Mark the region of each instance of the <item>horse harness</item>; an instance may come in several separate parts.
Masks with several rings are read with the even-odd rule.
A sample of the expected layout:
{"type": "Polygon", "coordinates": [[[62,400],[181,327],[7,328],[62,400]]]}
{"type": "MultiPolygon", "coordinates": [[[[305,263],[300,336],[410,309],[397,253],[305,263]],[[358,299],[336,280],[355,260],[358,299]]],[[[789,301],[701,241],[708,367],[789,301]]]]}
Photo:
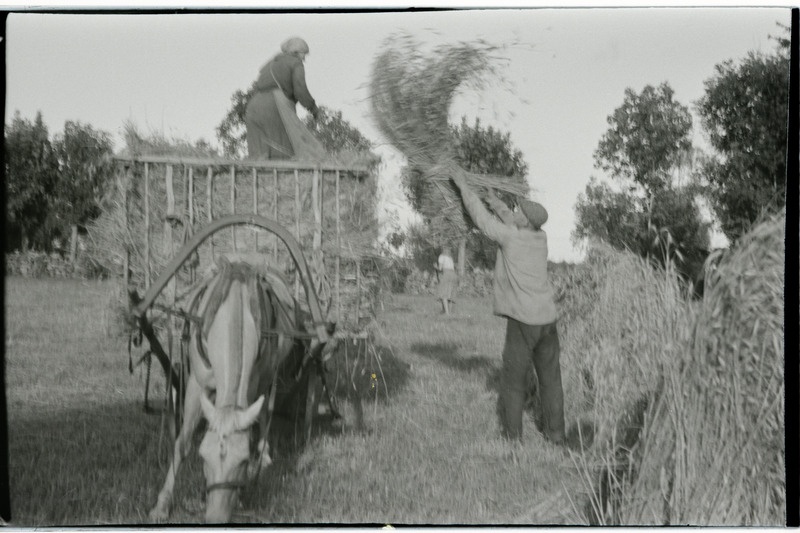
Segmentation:
{"type": "MultiPolygon", "coordinates": [[[[259,357],[264,354],[265,342],[282,334],[287,335],[295,339],[302,339],[309,340],[317,337],[316,335],[297,329],[280,329],[274,328],[268,323],[267,300],[272,304],[276,304],[280,312],[290,317],[290,311],[279,298],[269,296],[269,291],[261,284],[267,281],[259,277],[257,283],[260,315],[261,319],[260,336],[258,352],[259,357]]],[[[206,280],[190,301],[187,312],[180,309],[177,312],[163,309],[184,319],[184,324],[181,338],[182,342],[189,342],[191,335],[191,323],[196,324],[196,343],[200,357],[206,363],[210,366],[210,360],[203,346],[203,337],[210,325],[206,316],[201,316],[197,314],[200,303],[212,280],[206,280]]]]}
{"type": "MultiPolygon", "coordinates": [[[[210,366],[210,360],[204,348],[203,336],[207,331],[209,317],[198,314],[200,303],[212,282],[210,278],[198,289],[190,301],[187,312],[179,308],[177,311],[159,306],[164,311],[184,319],[181,337],[182,361],[188,364],[187,352],[188,343],[191,339],[191,325],[196,324],[195,337],[198,354],[204,362],[210,366]]],[[[266,307],[270,304],[281,313],[288,317],[291,312],[277,296],[273,297],[273,293],[266,288],[267,280],[259,276],[256,283],[261,324],[258,357],[264,356],[266,352],[266,343],[282,334],[297,339],[309,340],[317,337],[313,334],[295,329],[278,329],[269,324],[269,314],[266,307]]],[[[264,436],[268,435],[275,404],[279,371],[275,368],[268,404],[267,426],[264,431],[264,436]]],[[[244,481],[225,481],[206,485],[206,493],[216,490],[233,490],[244,489],[248,484],[244,481]]],[[[324,361],[320,360],[320,366],[322,379],[334,417],[339,415],[327,386],[325,375],[324,361]]],[[[296,382],[300,380],[303,370],[311,358],[310,350],[306,350],[302,361],[294,378],[296,382]]]]}

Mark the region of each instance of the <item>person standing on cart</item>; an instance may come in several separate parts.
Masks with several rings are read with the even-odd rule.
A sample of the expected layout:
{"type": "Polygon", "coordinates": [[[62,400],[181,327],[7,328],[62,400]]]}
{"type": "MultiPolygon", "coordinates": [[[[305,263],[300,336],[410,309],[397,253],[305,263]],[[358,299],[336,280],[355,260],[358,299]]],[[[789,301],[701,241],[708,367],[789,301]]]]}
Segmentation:
{"type": "Polygon", "coordinates": [[[253,159],[285,159],[309,157],[316,158],[325,156],[325,149],[298,118],[296,112],[296,106],[298,102],[317,119],[319,113],[319,109],[306,84],[304,61],[309,52],[309,45],[300,37],[292,37],[281,44],[281,52],[262,67],[254,86],[254,92],[248,103],[245,114],[246,134],[249,157],[253,159]]]}

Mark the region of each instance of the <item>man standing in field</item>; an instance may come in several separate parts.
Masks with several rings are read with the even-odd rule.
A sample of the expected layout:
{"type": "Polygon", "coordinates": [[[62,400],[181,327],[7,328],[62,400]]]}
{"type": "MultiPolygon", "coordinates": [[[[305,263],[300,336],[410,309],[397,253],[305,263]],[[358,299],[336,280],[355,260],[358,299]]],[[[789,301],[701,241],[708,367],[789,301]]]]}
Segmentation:
{"type": "Polygon", "coordinates": [[[500,220],[494,217],[486,208],[479,197],[469,189],[463,176],[457,172],[453,180],[461,192],[463,202],[474,223],[485,235],[499,244],[494,274],[494,313],[507,318],[500,397],[501,403],[501,423],[504,436],[514,440],[522,440],[522,419],[529,366],[533,362],[539,381],[539,388],[544,417],[544,436],[553,443],[563,444],[565,440],[565,429],[560,361],[560,344],[556,326],[557,314],[553,292],[548,282],[547,269],[547,235],[541,228],[548,216],[544,206],[524,199],[519,202],[520,212],[512,213],[491,191],[485,199],[500,220]]]}

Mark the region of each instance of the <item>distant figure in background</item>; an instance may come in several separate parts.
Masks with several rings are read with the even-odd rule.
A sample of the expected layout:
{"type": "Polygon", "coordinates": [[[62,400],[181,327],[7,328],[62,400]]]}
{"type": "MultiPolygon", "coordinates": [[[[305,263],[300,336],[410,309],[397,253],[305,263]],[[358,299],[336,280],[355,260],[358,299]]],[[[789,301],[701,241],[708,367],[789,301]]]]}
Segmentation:
{"type": "Polygon", "coordinates": [[[255,91],[247,105],[245,117],[248,150],[250,159],[284,159],[310,157],[316,158],[325,156],[324,148],[299,119],[296,113],[296,103],[300,102],[316,119],[319,110],[306,85],[304,65],[305,56],[310,52],[307,44],[302,38],[292,37],[284,42],[281,47],[281,52],[262,67],[255,85],[255,91]]]}
{"type": "Polygon", "coordinates": [[[543,409],[545,438],[557,444],[566,444],[560,359],[560,344],[556,325],[557,315],[553,291],[548,282],[547,267],[547,236],[541,228],[548,218],[547,211],[540,204],[526,200],[519,201],[520,212],[514,213],[490,191],[485,200],[502,222],[489,212],[475,193],[471,191],[461,175],[456,175],[453,180],[460,190],[465,207],[476,226],[487,236],[499,244],[494,275],[494,313],[507,319],[500,395],[501,403],[501,424],[504,436],[514,440],[522,440],[522,418],[526,392],[528,388],[528,371],[532,362],[538,376],[541,401],[543,409]]]}
{"type": "Polygon", "coordinates": [[[438,258],[437,263],[434,264],[434,268],[439,275],[439,281],[437,289],[438,296],[442,303],[443,314],[450,315],[450,304],[454,302],[453,298],[457,284],[457,280],[453,258],[449,247],[444,247],[438,258]]]}

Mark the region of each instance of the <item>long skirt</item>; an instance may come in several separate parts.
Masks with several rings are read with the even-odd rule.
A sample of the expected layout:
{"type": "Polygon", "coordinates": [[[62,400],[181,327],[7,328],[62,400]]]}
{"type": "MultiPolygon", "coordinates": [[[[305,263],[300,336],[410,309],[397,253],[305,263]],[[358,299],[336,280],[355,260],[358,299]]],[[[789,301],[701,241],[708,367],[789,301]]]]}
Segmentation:
{"type": "Polygon", "coordinates": [[[251,159],[281,159],[318,160],[326,157],[326,152],[322,144],[305,126],[297,116],[294,103],[286,97],[279,88],[269,92],[258,92],[253,95],[247,107],[245,118],[247,133],[248,154],[251,159]]]}
{"type": "Polygon", "coordinates": [[[439,299],[443,299],[452,300],[454,296],[457,283],[457,277],[454,270],[448,269],[441,271],[437,294],[439,299]]]}

